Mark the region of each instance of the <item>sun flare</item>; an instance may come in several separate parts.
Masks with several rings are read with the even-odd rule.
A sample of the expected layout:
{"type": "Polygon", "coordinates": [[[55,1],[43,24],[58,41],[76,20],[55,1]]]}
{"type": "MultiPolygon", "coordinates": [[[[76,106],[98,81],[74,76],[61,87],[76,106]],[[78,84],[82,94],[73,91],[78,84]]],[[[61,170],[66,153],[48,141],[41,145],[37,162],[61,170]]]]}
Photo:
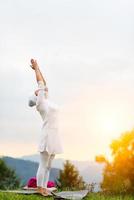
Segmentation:
{"type": "Polygon", "coordinates": [[[125,131],[126,131],[126,125],[127,125],[126,123],[125,116],[122,112],[122,111],[118,109],[114,109],[110,108],[106,110],[104,109],[101,111],[97,113],[97,120],[96,118],[97,122],[98,126],[97,126],[100,131],[105,134],[109,135],[111,139],[112,138],[115,137],[125,131]]]}

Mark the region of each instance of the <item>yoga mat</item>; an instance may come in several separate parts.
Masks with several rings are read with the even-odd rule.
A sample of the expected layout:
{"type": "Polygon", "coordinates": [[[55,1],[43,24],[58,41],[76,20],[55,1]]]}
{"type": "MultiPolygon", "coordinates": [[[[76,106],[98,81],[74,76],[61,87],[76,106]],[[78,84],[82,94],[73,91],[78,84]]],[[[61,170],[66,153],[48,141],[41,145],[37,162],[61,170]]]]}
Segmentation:
{"type": "Polygon", "coordinates": [[[76,200],[80,200],[84,198],[88,193],[88,190],[82,190],[78,191],[69,191],[55,192],[51,192],[54,196],[55,199],[61,199],[76,200]]]}
{"type": "MultiPolygon", "coordinates": [[[[53,194],[54,199],[58,199],[56,200],[61,199],[76,200],[80,200],[84,198],[88,193],[88,190],[81,190],[79,191],[69,191],[55,192],[51,192],[51,194],[53,194]]],[[[0,190],[2,192],[6,192],[7,194],[7,192],[11,193],[22,194],[28,195],[33,194],[39,194],[34,190],[0,190]]]]}

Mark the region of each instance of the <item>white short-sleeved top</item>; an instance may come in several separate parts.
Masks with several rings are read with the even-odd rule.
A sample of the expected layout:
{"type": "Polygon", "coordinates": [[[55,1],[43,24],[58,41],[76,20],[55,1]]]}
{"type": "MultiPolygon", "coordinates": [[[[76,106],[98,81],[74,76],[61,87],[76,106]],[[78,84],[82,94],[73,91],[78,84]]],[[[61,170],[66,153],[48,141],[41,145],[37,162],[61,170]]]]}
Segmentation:
{"type": "Polygon", "coordinates": [[[59,135],[59,124],[58,119],[59,107],[54,103],[49,100],[50,99],[46,97],[45,92],[45,86],[43,82],[44,81],[38,81],[38,90],[39,88],[36,104],[36,108],[37,110],[40,114],[42,118],[43,122],[43,123],[40,140],[38,147],[39,152],[47,151],[50,154],[56,154],[63,153],[63,149],[59,135]]]}

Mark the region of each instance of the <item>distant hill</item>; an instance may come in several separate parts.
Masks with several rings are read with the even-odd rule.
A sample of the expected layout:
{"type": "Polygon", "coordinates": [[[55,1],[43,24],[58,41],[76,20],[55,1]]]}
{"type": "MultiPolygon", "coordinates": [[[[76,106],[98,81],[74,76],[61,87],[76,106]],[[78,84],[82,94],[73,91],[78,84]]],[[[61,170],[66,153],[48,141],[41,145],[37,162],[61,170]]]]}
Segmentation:
{"type": "MultiPolygon", "coordinates": [[[[36,176],[36,174],[38,166],[39,156],[35,154],[36,155],[24,156],[21,158],[3,157],[3,158],[8,166],[14,169],[15,169],[16,173],[21,179],[22,186],[23,185],[25,185],[30,177],[36,176]]],[[[91,161],[84,161],[70,160],[77,168],[79,170],[80,174],[83,178],[85,182],[89,183],[93,183],[91,182],[97,183],[97,186],[95,187],[95,191],[97,191],[101,188],[99,188],[99,184],[102,180],[102,173],[104,165],[91,161]]],[[[55,158],[53,162],[49,180],[56,180],[59,176],[59,172],[63,167],[65,160],[61,158],[62,159],[57,159],[55,158]]]]}
{"type": "MultiPolygon", "coordinates": [[[[63,169],[61,168],[63,168],[63,164],[65,160],[61,158],[57,158],[55,159],[54,159],[52,163],[52,167],[57,168],[63,169]]],[[[39,155],[37,154],[34,154],[30,155],[22,156],[21,159],[26,160],[34,161],[35,162],[39,162],[39,155]]]]}
{"type": "MultiPolygon", "coordinates": [[[[97,182],[95,183],[100,183],[102,180],[102,173],[104,165],[97,163],[94,161],[90,161],[88,160],[84,161],[70,160],[77,168],[82,176],[83,176],[85,182],[86,181],[88,183],[97,182]]],[[[62,169],[63,168],[63,164],[65,161],[64,159],[60,158],[56,159],[55,158],[53,162],[53,166],[54,168],[58,168],[62,169]]],[[[29,160],[39,162],[39,155],[35,154],[31,155],[23,156],[22,159],[27,160],[29,160]]]]}
{"type": "MultiPolygon", "coordinates": [[[[37,169],[38,167],[38,163],[36,162],[20,159],[18,159],[10,157],[3,157],[4,160],[9,167],[13,168],[16,172],[16,173],[21,180],[21,184],[24,185],[26,184],[30,177],[32,177],[36,176],[37,169]]],[[[56,179],[59,175],[59,170],[61,169],[53,168],[52,168],[50,173],[50,177],[49,180],[56,180],[56,179]]]]}

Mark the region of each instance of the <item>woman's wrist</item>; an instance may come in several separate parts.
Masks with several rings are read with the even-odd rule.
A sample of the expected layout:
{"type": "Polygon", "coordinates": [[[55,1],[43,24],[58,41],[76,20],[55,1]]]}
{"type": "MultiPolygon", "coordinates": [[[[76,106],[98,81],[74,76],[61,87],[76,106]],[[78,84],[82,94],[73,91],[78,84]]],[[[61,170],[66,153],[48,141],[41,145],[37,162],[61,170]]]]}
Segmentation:
{"type": "Polygon", "coordinates": [[[38,71],[39,70],[39,66],[38,65],[35,69],[35,71],[38,71]]]}

